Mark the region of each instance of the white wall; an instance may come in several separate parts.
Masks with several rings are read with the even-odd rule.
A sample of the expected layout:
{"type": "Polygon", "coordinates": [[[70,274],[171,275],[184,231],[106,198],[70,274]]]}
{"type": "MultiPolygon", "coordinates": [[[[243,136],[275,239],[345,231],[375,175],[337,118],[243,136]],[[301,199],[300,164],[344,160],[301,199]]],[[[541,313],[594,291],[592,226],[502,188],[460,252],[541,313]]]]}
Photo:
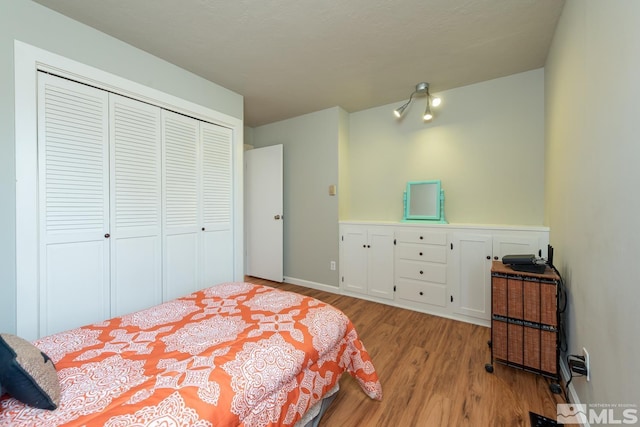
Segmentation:
{"type": "Polygon", "coordinates": [[[237,94],[91,28],[65,17],[29,0],[0,0],[0,202],[0,332],[15,332],[16,322],[15,298],[16,294],[15,180],[14,89],[14,40],[18,40],[133,81],[240,119],[243,115],[243,98],[237,94]]]}
{"type": "Polygon", "coordinates": [[[572,381],[582,403],[633,404],[640,406],[640,370],[638,363],[640,352],[640,261],[640,192],[637,187],[640,182],[640,103],[640,2],[633,0],[606,2],[595,0],[568,0],[558,25],[546,66],[546,147],[547,157],[545,178],[546,222],[551,228],[550,239],[556,250],[556,264],[567,281],[569,300],[567,316],[569,353],[581,353],[583,346],[590,352],[591,382],[578,378],[572,381]]]}
{"type": "Polygon", "coordinates": [[[329,270],[330,261],[338,261],[338,196],[330,196],[328,192],[329,185],[339,183],[338,170],[338,157],[340,134],[339,126],[346,113],[336,107],[282,121],[253,128],[253,145],[257,148],[283,143],[284,173],[284,273],[288,280],[299,279],[321,285],[338,286],[338,271],[329,270]]]}
{"type": "Polygon", "coordinates": [[[348,212],[340,219],[397,221],[402,218],[403,196],[407,181],[440,179],[445,193],[445,214],[448,221],[454,223],[506,224],[515,225],[542,225],[544,209],[543,181],[544,153],[544,72],[539,69],[438,93],[443,103],[437,110],[433,109],[435,116],[431,123],[424,123],[421,118],[425,107],[425,97],[417,97],[399,122],[391,114],[403,101],[351,114],[348,158],[349,192],[348,212]]]}

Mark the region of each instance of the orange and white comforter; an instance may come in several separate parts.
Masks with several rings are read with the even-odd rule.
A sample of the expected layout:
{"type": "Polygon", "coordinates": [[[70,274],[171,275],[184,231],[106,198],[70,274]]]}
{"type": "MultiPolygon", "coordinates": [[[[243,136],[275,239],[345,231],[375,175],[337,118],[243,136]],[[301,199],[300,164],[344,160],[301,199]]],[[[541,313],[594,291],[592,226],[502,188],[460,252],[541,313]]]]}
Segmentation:
{"type": "Polygon", "coordinates": [[[55,362],[61,385],[62,396],[58,409],[51,411],[32,408],[6,396],[0,402],[0,426],[105,426],[110,427],[141,426],[261,426],[292,425],[337,382],[344,371],[350,372],[370,398],[382,399],[381,387],[373,365],[350,320],[339,310],[318,300],[293,293],[247,283],[224,283],[149,309],[43,338],[33,343],[55,362]]]}

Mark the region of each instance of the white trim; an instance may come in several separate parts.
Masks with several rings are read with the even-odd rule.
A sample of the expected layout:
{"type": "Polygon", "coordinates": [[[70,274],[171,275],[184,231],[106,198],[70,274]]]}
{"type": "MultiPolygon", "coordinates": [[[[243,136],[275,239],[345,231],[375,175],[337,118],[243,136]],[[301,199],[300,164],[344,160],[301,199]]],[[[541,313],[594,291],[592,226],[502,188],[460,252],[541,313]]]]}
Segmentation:
{"type": "Polygon", "coordinates": [[[456,230],[461,229],[498,230],[549,232],[550,228],[546,226],[520,225],[483,224],[457,223],[447,223],[443,224],[433,223],[426,221],[421,222],[417,220],[410,222],[388,221],[364,220],[340,220],[338,225],[366,225],[402,227],[430,227],[441,229],[452,229],[456,230]]]}
{"type": "Polygon", "coordinates": [[[38,231],[37,138],[37,71],[41,70],[152,104],[205,121],[230,128],[233,132],[233,142],[234,174],[233,178],[234,238],[234,278],[241,281],[244,276],[243,246],[243,120],[228,115],[78,62],[16,40],[14,44],[15,107],[16,221],[16,333],[27,339],[39,338],[38,318],[33,314],[39,312],[38,274],[38,231]]]}
{"type": "Polygon", "coordinates": [[[314,289],[323,291],[335,294],[342,294],[340,288],[335,286],[299,279],[291,277],[285,276],[284,278],[284,282],[296,285],[314,289]]]}
{"type": "MultiPolygon", "coordinates": [[[[561,356],[560,365],[560,370],[565,384],[567,383],[570,377],[569,369],[567,365],[565,360],[561,356]]],[[[578,395],[573,384],[568,385],[568,393],[570,396],[571,403],[579,405],[581,403],[578,395]]],[[[581,424],[586,427],[590,427],[588,420],[585,420],[584,424],[581,424]]]]}

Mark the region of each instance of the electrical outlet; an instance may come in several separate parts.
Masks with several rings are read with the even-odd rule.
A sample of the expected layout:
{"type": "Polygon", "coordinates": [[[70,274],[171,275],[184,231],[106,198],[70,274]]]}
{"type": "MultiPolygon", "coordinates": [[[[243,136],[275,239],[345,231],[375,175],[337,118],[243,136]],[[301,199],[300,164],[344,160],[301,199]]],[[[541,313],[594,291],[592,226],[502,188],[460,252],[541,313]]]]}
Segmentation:
{"type": "Polygon", "coordinates": [[[336,269],[336,263],[335,261],[331,261],[330,264],[330,270],[335,271],[336,269]]]}
{"type": "Polygon", "coordinates": [[[590,381],[590,376],[591,372],[590,367],[589,353],[587,352],[586,348],[583,348],[583,353],[585,366],[587,371],[586,380],[589,381],[590,381]]]}

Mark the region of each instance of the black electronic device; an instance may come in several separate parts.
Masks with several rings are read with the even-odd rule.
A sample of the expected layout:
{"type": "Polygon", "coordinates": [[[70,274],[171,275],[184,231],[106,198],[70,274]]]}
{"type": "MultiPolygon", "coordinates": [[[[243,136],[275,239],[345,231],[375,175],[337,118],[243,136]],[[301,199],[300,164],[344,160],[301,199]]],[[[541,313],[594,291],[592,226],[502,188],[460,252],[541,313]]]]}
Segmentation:
{"type": "Polygon", "coordinates": [[[517,254],[515,255],[506,255],[502,257],[503,264],[516,265],[532,265],[536,264],[536,256],[533,254],[517,254]]]}
{"type": "Polygon", "coordinates": [[[516,254],[512,255],[506,255],[502,257],[502,261],[504,265],[509,265],[513,270],[518,271],[542,274],[545,272],[546,266],[547,265],[538,263],[538,260],[534,254],[516,254]]]}

